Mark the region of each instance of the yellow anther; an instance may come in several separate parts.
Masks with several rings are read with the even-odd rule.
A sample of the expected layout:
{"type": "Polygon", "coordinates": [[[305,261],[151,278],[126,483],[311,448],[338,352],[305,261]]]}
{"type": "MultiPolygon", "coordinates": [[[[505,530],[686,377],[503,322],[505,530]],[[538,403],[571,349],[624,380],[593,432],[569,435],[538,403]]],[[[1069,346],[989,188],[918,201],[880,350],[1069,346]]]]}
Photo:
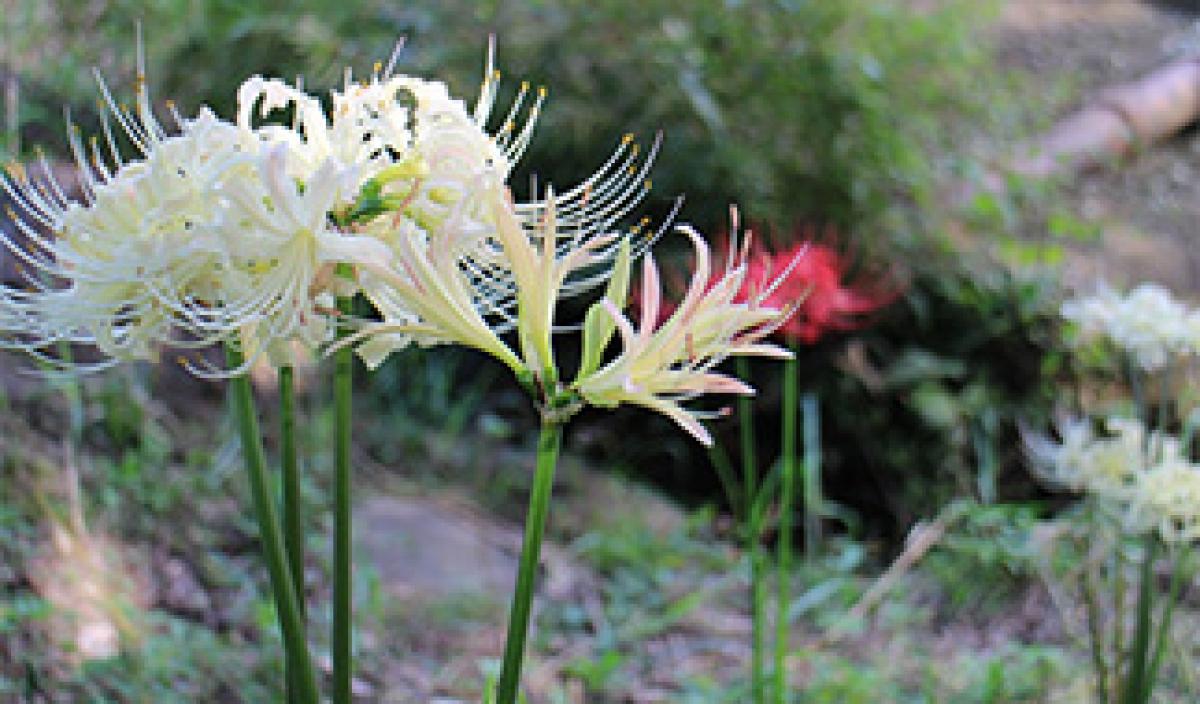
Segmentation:
{"type": "Polygon", "coordinates": [[[625,133],[622,138],[622,144],[627,145],[633,142],[634,138],[633,133],[625,133]]]}
{"type": "Polygon", "coordinates": [[[511,121],[507,121],[501,129],[501,133],[510,132],[514,127],[514,123],[511,121]]]}
{"type": "Polygon", "coordinates": [[[530,85],[529,81],[525,80],[526,81],[522,81],[520,88],[521,92],[526,92],[530,89],[530,85]]]}
{"type": "Polygon", "coordinates": [[[631,148],[631,152],[630,153],[631,157],[635,157],[639,154],[640,150],[640,144],[634,143],[631,148]]]}
{"type": "Polygon", "coordinates": [[[547,87],[543,86],[539,86],[538,91],[538,97],[544,99],[547,95],[548,91],[547,87]]]}
{"type": "Polygon", "coordinates": [[[627,171],[628,175],[632,176],[636,174],[637,173],[637,169],[632,166],[628,166],[627,171]]]}
{"type": "Polygon", "coordinates": [[[382,61],[376,61],[373,65],[373,73],[377,74],[381,73],[383,66],[382,61]]]}
{"type": "Polygon", "coordinates": [[[176,106],[175,100],[170,99],[166,99],[164,105],[170,110],[174,110],[176,106]]]}
{"type": "Polygon", "coordinates": [[[644,187],[646,191],[652,190],[653,184],[652,180],[647,178],[644,182],[644,187]]]}
{"type": "Polygon", "coordinates": [[[176,363],[181,366],[188,366],[189,363],[187,358],[181,355],[176,357],[176,363]]]}

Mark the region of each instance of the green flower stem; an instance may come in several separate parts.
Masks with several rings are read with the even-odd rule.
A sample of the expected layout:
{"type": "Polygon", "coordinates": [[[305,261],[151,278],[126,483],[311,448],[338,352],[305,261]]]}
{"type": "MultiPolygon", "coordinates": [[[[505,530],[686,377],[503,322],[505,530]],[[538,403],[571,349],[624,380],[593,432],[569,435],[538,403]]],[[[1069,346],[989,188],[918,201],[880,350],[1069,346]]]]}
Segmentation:
{"type": "MultiPolygon", "coordinates": [[[[332,642],[333,678],[333,703],[338,704],[352,704],[352,550],[350,438],[351,434],[351,407],[353,372],[352,349],[345,345],[334,353],[334,483],[333,607],[332,642]]],[[[352,298],[340,298],[339,307],[344,315],[351,312],[352,298]]]]}
{"type": "MultiPolygon", "coordinates": [[[[304,540],[301,513],[300,486],[295,435],[294,369],[289,365],[281,366],[278,372],[280,412],[281,464],[283,499],[283,531],[293,587],[301,620],[301,629],[305,628],[304,540]]],[[[288,675],[288,702],[298,702],[298,696],[294,673],[289,666],[288,675]]]]}
{"type": "Polygon", "coordinates": [[[1097,704],[1109,704],[1109,670],[1106,662],[1105,649],[1105,639],[1101,628],[1100,603],[1096,588],[1096,577],[1093,565],[1086,565],[1082,580],[1082,591],[1089,635],[1089,641],[1096,688],[1097,704]]]}
{"type": "Polygon", "coordinates": [[[497,692],[497,704],[516,704],[532,601],[534,583],[549,505],[557,461],[561,445],[562,427],[560,423],[544,419],[539,436],[536,467],[526,521],[524,538],[513,599],[510,609],[508,630],[497,692]]]}
{"type": "MultiPolygon", "coordinates": [[[[284,643],[288,669],[292,674],[297,700],[303,704],[318,704],[319,696],[314,672],[308,651],[297,597],[293,588],[286,553],[273,498],[269,486],[264,455],[255,407],[249,380],[243,375],[230,380],[246,470],[259,527],[261,541],[284,643]]],[[[241,352],[231,346],[227,348],[227,360],[231,369],[242,366],[243,360],[241,352]]]]}
{"type": "Polygon", "coordinates": [[[779,529],[777,567],[777,588],[775,649],[774,656],[774,701],[778,704],[784,704],[788,698],[788,680],[786,670],[786,657],[788,649],[791,561],[792,553],[792,524],[795,477],[798,393],[797,384],[797,363],[794,357],[784,362],[782,401],[782,470],[779,507],[779,529]]]}
{"type": "Polygon", "coordinates": [[[1123,704],[1144,704],[1149,701],[1149,689],[1146,679],[1149,670],[1153,604],[1156,587],[1154,570],[1157,542],[1156,535],[1152,532],[1146,536],[1142,561],[1134,638],[1131,643],[1124,689],[1121,699],[1123,704]]]}
{"type": "Polygon", "coordinates": [[[1163,609],[1159,622],[1149,670],[1146,680],[1145,694],[1147,701],[1153,690],[1170,635],[1170,625],[1172,620],[1174,609],[1178,603],[1183,584],[1191,582],[1192,575],[1188,558],[1190,551],[1188,547],[1178,548],[1168,594],[1168,599],[1163,609]]]}
{"type": "MultiPolygon", "coordinates": [[[[740,437],[745,513],[744,520],[745,546],[750,562],[752,629],[751,660],[751,686],[753,703],[760,704],[765,701],[765,680],[763,659],[765,623],[765,596],[763,568],[760,543],[762,522],[761,517],[754,515],[758,488],[757,483],[757,457],[752,402],[749,397],[740,397],[737,403],[740,428],[740,437]]],[[[750,366],[746,357],[737,357],[736,362],[736,373],[739,378],[747,381],[750,377],[750,366]]]]}
{"type": "Polygon", "coordinates": [[[757,543],[750,548],[751,572],[752,630],[751,675],[752,700],[756,704],[763,704],[766,700],[765,692],[766,682],[764,661],[766,620],[766,555],[761,546],[757,544],[761,533],[761,523],[757,523],[751,533],[751,540],[757,543]]]}

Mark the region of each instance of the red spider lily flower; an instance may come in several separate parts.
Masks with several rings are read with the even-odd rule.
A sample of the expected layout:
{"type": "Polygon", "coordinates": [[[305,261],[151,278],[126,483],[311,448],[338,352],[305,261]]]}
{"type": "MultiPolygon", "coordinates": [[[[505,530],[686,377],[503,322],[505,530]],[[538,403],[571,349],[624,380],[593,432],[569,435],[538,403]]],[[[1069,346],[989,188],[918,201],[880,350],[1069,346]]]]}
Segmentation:
{"type": "Polygon", "coordinates": [[[781,282],[768,299],[770,305],[778,306],[788,302],[800,301],[797,311],[777,332],[788,341],[811,345],[829,332],[854,330],[867,324],[869,315],[894,301],[901,291],[891,277],[852,281],[848,279],[850,261],[831,243],[810,240],[797,241],[787,248],[776,252],[761,249],[751,258],[749,280],[752,286],[771,279],[771,272],[781,271],[790,264],[792,268],[789,275],[781,282]]]}
{"type": "MultiPolygon", "coordinates": [[[[741,302],[767,291],[763,301],[764,306],[780,309],[795,306],[795,311],[774,334],[790,343],[811,345],[830,332],[855,330],[867,324],[871,314],[891,303],[899,296],[901,289],[892,276],[883,275],[868,281],[861,277],[856,282],[850,279],[850,260],[837,246],[831,235],[817,241],[808,230],[783,248],[771,249],[755,240],[748,258],[744,285],[735,300],[741,302]],[[786,276],[776,278],[786,270],[786,276]]],[[[664,303],[659,315],[661,321],[673,311],[673,304],[664,303]]],[[[714,249],[719,252],[728,251],[722,235],[714,249]]],[[[635,300],[639,300],[642,292],[634,291],[635,300]]]]}

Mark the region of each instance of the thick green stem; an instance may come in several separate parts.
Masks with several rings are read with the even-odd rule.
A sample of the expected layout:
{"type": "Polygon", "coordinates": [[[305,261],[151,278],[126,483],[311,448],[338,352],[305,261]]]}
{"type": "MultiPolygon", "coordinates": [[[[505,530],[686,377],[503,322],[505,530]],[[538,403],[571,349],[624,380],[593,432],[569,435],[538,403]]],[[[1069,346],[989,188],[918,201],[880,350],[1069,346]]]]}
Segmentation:
{"type": "MultiPolygon", "coordinates": [[[[309,656],[297,597],[293,588],[290,571],[275,506],[268,481],[265,458],[252,393],[248,379],[244,375],[233,378],[230,382],[239,429],[244,460],[259,527],[261,541],[282,634],[289,671],[294,673],[294,684],[297,700],[305,704],[317,704],[319,697],[315,676],[309,656]]],[[[228,365],[233,369],[243,365],[241,352],[230,346],[227,350],[228,365]]]]}
{"type": "Polygon", "coordinates": [[[786,670],[786,657],[788,649],[788,641],[790,597],[790,578],[792,550],[792,524],[795,476],[798,392],[797,387],[797,363],[794,357],[784,362],[782,406],[782,470],[779,509],[779,536],[778,541],[776,623],[774,662],[774,701],[778,704],[784,704],[788,697],[788,680],[786,670]]]}
{"type": "Polygon", "coordinates": [[[1141,571],[1134,638],[1131,643],[1124,689],[1121,700],[1123,704],[1145,704],[1148,700],[1148,689],[1145,684],[1150,662],[1150,647],[1154,593],[1156,589],[1154,567],[1157,539],[1154,533],[1149,533],[1145,541],[1141,571]]]}
{"type": "MultiPolygon", "coordinates": [[[[304,571],[304,541],[301,511],[300,486],[295,431],[294,368],[285,364],[278,371],[279,386],[280,418],[283,530],[291,577],[303,628],[306,611],[304,571]]],[[[288,675],[288,702],[298,702],[298,695],[295,672],[289,666],[288,675]]]]}
{"type": "MultiPolygon", "coordinates": [[[[755,704],[762,704],[765,700],[765,677],[763,661],[765,617],[763,574],[760,542],[762,521],[753,508],[757,502],[757,455],[752,400],[744,396],[739,398],[737,406],[740,428],[740,442],[745,511],[744,521],[745,545],[750,562],[752,628],[751,661],[751,678],[752,700],[755,704]]],[[[738,357],[736,361],[736,373],[743,381],[750,378],[750,365],[745,357],[738,357]]]]}
{"type": "Polygon", "coordinates": [[[534,584],[553,484],[556,465],[561,443],[562,427],[560,423],[550,420],[543,420],[538,442],[536,467],[526,521],[524,538],[513,599],[510,609],[508,631],[504,651],[501,673],[497,691],[497,704],[515,704],[517,697],[533,596],[534,584]]]}
{"type": "MultiPolygon", "coordinates": [[[[334,422],[335,426],[334,459],[334,527],[333,568],[334,572],[332,642],[333,678],[333,704],[352,704],[352,573],[351,468],[350,457],[352,380],[353,380],[352,351],[348,345],[334,353],[334,422]]],[[[343,313],[349,313],[350,299],[341,299],[339,303],[343,313]]]]}
{"type": "Polygon", "coordinates": [[[305,561],[300,479],[298,466],[295,420],[294,371],[291,366],[284,366],[279,369],[279,389],[281,420],[281,459],[283,502],[283,521],[285,540],[294,589],[298,598],[298,604],[302,617],[306,611],[304,596],[305,591],[304,570],[305,561]]]}

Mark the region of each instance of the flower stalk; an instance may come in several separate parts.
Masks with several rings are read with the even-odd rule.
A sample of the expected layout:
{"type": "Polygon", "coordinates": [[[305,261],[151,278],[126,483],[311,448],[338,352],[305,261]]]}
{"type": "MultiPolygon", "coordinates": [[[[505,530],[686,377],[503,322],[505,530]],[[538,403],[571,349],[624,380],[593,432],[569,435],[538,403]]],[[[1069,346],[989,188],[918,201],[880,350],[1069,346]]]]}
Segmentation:
{"type": "MultiPolygon", "coordinates": [[[[303,522],[301,504],[301,495],[295,429],[295,409],[294,368],[290,364],[279,367],[278,376],[280,411],[280,443],[282,484],[283,532],[291,578],[301,622],[302,633],[306,628],[304,621],[306,614],[304,569],[305,563],[303,522]]],[[[288,702],[298,702],[297,672],[289,665],[288,670],[288,702]]]]}
{"type": "Polygon", "coordinates": [[[536,465],[515,589],[509,615],[509,622],[497,694],[497,704],[516,704],[531,609],[534,584],[559,452],[561,447],[562,420],[549,416],[544,416],[538,440],[536,465]]]}
{"type": "MultiPolygon", "coordinates": [[[[760,704],[765,701],[764,645],[766,625],[765,578],[761,544],[762,516],[754,507],[758,505],[757,464],[757,453],[753,414],[752,399],[746,395],[737,400],[744,500],[747,511],[744,528],[745,550],[749,559],[751,590],[752,637],[751,650],[751,693],[753,703],[760,704]]],[[[743,380],[749,378],[750,368],[747,358],[739,357],[736,361],[736,374],[743,380]]]]}
{"type": "MultiPolygon", "coordinates": [[[[334,353],[334,416],[335,432],[334,455],[334,529],[333,568],[334,572],[332,641],[333,677],[333,701],[337,704],[350,704],[352,700],[352,572],[351,467],[350,463],[351,439],[353,366],[352,349],[343,346],[334,353]]],[[[345,316],[351,312],[352,298],[342,297],[338,301],[340,310],[345,316]]]]}
{"type": "Polygon", "coordinates": [[[774,662],[774,702],[782,704],[787,701],[788,683],[786,668],[786,657],[788,649],[791,563],[792,553],[793,511],[795,483],[798,390],[797,385],[797,361],[795,357],[784,361],[782,400],[782,437],[781,478],[779,506],[779,533],[778,542],[776,624],[774,662]]]}
{"type": "MultiPolygon", "coordinates": [[[[244,374],[231,378],[230,384],[234,399],[234,408],[239,430],[244,460],[259,528],[264,557],[266,561],[286,654],[287,665],[297,701],[303,704],[318,704],[319,696],[314,672],[308,651],[298,599],[293,586],[289,564],[267,475],[266,464],[250,382],[244,374]]],[[[227,349],[227,361],[231,368],[241,367],[243,363],[241,351],[230,345],[227,349]]]]}

